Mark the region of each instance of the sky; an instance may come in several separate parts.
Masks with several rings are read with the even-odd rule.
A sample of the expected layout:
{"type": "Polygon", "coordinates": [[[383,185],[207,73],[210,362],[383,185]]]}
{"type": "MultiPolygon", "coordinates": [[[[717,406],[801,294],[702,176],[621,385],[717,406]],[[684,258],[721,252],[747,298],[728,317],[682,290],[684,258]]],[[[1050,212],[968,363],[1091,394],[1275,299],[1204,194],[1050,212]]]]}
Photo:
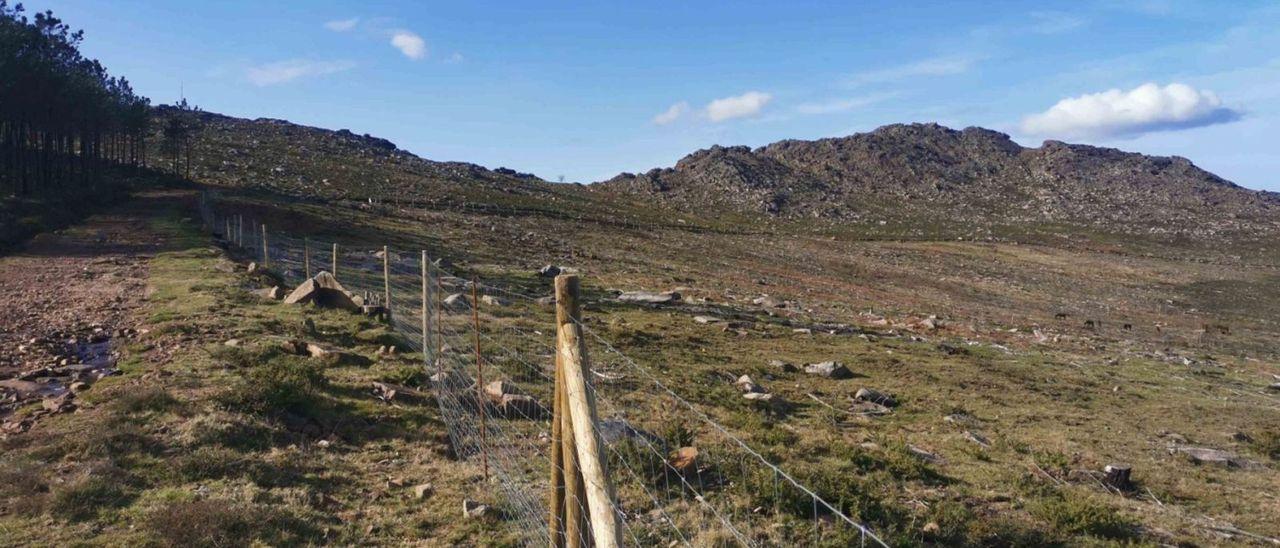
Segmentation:
{"type": "Polygon", "coordinates": [[[589,182],[670,165],[690,152],[716,144],[758,146],[779,140],[844,136],[892,123],[936,122],[956,129],[978,125],[1007,133],[1024,146],[1038,146],[1048,138],[1160,155],[1178,155],[1245,187],[1280,191],[1280,15],[1280,3],[1259,1],[1210,2],[1163,0],[1040,2],[756,2],[575,2],[271,1],[166,2],[135,0],[28,0],[28,10],[50,10],[86,35],[82,49],[157,103],[172,103],[182,95],[205,110],[236,116],[280,118],[303,124],[376,135],[429,160],[470,162],[533,173],[549,180],[589,182]]]}

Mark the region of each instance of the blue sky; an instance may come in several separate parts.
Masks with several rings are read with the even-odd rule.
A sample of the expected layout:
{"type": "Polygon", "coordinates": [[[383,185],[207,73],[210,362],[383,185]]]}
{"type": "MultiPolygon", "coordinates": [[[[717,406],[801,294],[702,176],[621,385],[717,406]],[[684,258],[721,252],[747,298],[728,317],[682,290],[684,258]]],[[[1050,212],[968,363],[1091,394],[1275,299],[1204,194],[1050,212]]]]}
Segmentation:
{"type": "Polygon", "coordinates": [[[49,9],[87,34],[83,49],[158,103],[173,102],[182,88],[191,101],[211,111],[246,117],[270,117],[384,137],[423,157],[509,167],[548,178],[587,182],[672,164],[686,153],[715,144],[757,146],[781,139],[841,136],[891,123],[933,121],[957,128],[976,125],[1002,130],[1029,147],[1051,137],[1162,155],[1179,155],[1246,187],[1280,191],[1280,156],[1275,133],[1280,125],[1280,6],[1273,2],[1185,2],[1174,0],[934,3],[874,2],[445,2],[194,2],[34,0],[28,9],[49,9]]]}

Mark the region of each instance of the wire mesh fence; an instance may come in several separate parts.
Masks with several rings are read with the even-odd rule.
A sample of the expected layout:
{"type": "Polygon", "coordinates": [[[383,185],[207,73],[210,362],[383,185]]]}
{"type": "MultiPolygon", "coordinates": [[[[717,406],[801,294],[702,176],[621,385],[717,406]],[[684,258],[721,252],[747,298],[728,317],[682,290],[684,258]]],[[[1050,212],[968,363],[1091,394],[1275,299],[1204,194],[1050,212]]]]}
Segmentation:
{"type": "MultiPolygon", "coordinates": [[[[401,340],[402,349],[420,355],[456,458],[475,464],[491,477],[502,526],[527,545],[563,545],[548,525],[552,462],[550,401],[554,400],[557,328],[550,280],[485,280],[457,275],[421,250],[401,250],[322,240],[272,229],[269,220],[218,207],[217,195],[206,193],[199,202],[203,224],[237,253],[279,276],[287,286],[295,287],[321,272],[330,272],[362,304],[384,316],[401,340]]],[[[588,389],[593,395],[601,417],[598,426],[617,499],[611,502],[627,545],[844,545],[884,544],[872,531],[849,515],[857,512],[855,500],[829,500],[780,468],[655,373],[653,365],[627,355],[594,328],[591,319],[579,321],[590,362],[588,389]]],[[[585,516],[589,502],[571,494],[565,502],[585,516]]]]}

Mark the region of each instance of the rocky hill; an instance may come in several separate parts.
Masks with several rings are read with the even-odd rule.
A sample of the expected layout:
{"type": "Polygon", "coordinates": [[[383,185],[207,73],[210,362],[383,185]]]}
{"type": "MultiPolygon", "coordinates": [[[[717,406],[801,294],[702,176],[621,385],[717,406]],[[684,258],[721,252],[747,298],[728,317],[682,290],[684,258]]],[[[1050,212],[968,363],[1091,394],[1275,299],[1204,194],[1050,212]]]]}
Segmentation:
{"type": "Polygon", "coordinates": [[[1201,236],[1273,230],[1280,226],[1280,195],[1244,189],[1197,167],[1184,158],[1154,157],[1106,148],[1047,141],[1040,148],[1024,148],[1002,133],[980,128],[954,130],[934,124],[887,125],[869,133],[812,141],[786,140],[758,148],[717,146],[690,154],[671,168],[652,170],[641,175],[623,174],[599,185],[598,191],[642,196],[689,210],[720,210],[752,211],[783,218],[819,218],[835,222],[866,221],[937,223],[979,226],[994,224],[1082,224],[1119,232],[1201,236]]]}

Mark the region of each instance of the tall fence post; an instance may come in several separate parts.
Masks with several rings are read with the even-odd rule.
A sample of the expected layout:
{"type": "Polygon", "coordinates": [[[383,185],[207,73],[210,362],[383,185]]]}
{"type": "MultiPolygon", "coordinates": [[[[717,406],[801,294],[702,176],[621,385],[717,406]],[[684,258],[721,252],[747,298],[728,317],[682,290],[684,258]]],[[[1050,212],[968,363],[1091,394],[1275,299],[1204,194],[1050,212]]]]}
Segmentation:
{"type": "Polygon", "coordinates": [[[236,215],[237,221],[237,230],[236,243],[238,247],[243,247],[244,240],[243,239],[243,227],[244,229],[243,217],[240,213],[236,215]]]}
{"type": "Polygon", "coordinates": [[[338,279],[338,244],[335,242],[332,247],[332,270],[331,274],[334,276],[335,280],[338,279]]]}
{"type": "Polygon", "coordinates": [[[268,233],[266,224],[261,224],[262,238],[263,266],[266,267],[269,265],[269,255],[268,238],[267,233],[268,233]]]}
{"type": "Polygon", "coordinates": [[[310,257],[309,244],[309,237],[304,237],[304,248],[303,252],[304,260],[304,273],[306,278],[310,279],[311,277],[310,257]]]}
{"type": "MultiPolygon", "coordinates": [[[[565,408],[560,410],[568,419],[574,439],[574,447],[590,517],[590,536],[597,547],[612,548],[622,545],[620,522],[616,513],[614,491],[607,469],[607,463],[601,454],[602,443],[597,427],[598,420],[594,395],[587,375],[590,368],[589,358],[581,330],[580,281],[577,275],[560,275],[555,278],[557,329],[557,355],[559,378],[563,380],[563,401],[565,408]]],[[[566,438],[569,433],[561,431],[566,438]]]]}
{"type": "Polygon", "coordinates": [[[389,275],[389,262],[390,254],[388,246],[384,245],[382,249],[383,256],[384,290],[384,307],[387,320],[390,321],[392,313],[392,308],[389,275]]]}
{"type": "Polygon", "coordinates": [[[430,338],[430,298],[428,260],[427,252],[424,249],[421,253],[421,289],[422,293],[421,304],[421,310],[422,316],[421,321],[422,339],[421,343],[425,362],[429,367],[431,353],[430,338]]]}
{"type": "Polygon", "coordinates": [[[478,296],[478,280],[473,277],[472,288],[473,335],[476,365],[477,369],[477,405],[480,416],[480,431],[484,477],[487,483],[489,478],[487,435],[486,421],[487,409],[485,394],[485,386],[483,366],[483,359],[480,344],[479,303],[478,296]]]}

